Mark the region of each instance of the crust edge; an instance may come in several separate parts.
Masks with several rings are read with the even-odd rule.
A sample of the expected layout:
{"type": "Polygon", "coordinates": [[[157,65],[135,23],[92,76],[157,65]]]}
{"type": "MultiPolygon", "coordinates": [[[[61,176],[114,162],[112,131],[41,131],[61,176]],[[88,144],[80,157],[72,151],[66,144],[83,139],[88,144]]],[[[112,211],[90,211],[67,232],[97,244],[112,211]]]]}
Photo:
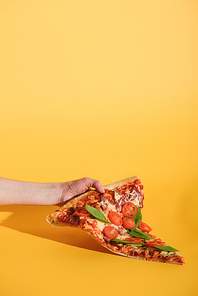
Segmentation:
{"type": "Polygon", "coordinates": [[[165,263],[180,265],[182,265],[185,263],[174,262],[170,262],[163,260],[165,261],[160,260],[156,260],[148,259],[137,256],[132,256],[125,254],[121,252],[118,252],[114,251],[100,242],[90,231],[86,231],[88,234],[100,244],[111,252],[117,255],[120,255],[128,258],[141,260],[148,261],[156,262],[165,263]]]}
{"type": "Polygon", "coordinates": [[[121,186],[128,182],[131,182],[137,179],[141,179],[140,178],[139,176],[132,176],[134,177],[130,177],[116,182],[103,186],[106,190],[107,189],[111,190],[118,186],[121,186]]]}

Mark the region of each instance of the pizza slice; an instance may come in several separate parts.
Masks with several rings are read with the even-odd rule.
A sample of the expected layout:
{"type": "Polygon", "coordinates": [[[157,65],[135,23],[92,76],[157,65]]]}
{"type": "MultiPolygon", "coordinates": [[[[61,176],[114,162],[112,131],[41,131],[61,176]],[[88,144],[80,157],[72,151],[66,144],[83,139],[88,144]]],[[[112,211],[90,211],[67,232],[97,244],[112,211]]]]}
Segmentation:
{"type": "Polygon", "coordinates": [[[103,246],[114,253],[132,258],[146,260],[178,264],[184,264],[184,258],[176,252],[179,251],[165,244],[166,243],[151,233],[152,228],[142,221],[142,213],[144,194],[142,185],[139,177],[136,176],[105,186],[105,193],[101,194],[95,190],[91,190],[68,201],[65,205],[55,212],[47,217],[47,221],[54,226],[63,226],[78,227],[87,232],[103,246]]]}

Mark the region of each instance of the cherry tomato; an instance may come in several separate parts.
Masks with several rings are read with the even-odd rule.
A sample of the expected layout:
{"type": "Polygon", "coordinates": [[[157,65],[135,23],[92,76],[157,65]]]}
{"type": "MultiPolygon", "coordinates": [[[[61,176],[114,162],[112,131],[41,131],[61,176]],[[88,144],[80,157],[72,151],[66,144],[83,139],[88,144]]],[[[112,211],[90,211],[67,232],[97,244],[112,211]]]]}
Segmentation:
{"type": "Polygon", "coordinates": [[[78,216],[87,217],[91,215],[86,209],[85,207],[80,207],[76,210],[75,214],[78,216]]]}
{"type": "Polygon", "coordinates": [[[124,216],[129,217],[135,217],[138,212],[138,210],[136,206],[134,206],[136,205],[130,202],[128,202],[124,204],[122,208],[122,212],[124,216]]]}
{"type": "Polygon", "coordinates": [[[133,243],[142,243],[143,241],[144,240],[140,238],[130,237],[132,238],[127,238],[123,240],[133,243]]]}
{"type": "Polygon", "coordinates": [[[153,230],[151,228],[151,227],[147,225],[147,224],[141,221],[138,226],[139,229],[144,232],[148,233],[153,230]]]}
{"type": "Polygon", "coordinates": [[[120,215],[116,212],[115,211],[111,211],[110,213],[109,211],[108,217],[111,222],[115,225],[119,226],[122,225],[122,219],[120,215]]]}
{"type": "Polygon", "coordinates": [[[118,236],[118,232],[117,231],[114,227],[110,226],[106,226],[103,231],[104,231],[105,236],[110,239],[114,239],[118,236]]]}
{"type": "Polygon", "coordinates": [[[155,240],[153,241],[149,241],[145,244],[149,247],[156,246],[162,246],[165,244],[161,241],[159,240],[155,240]]]}
{"type": "Polygon", "coordinates": [[[135,227],[135,220],[134,222],[133,218],[129,217],[124,217],[122,221],[123,222],[123,226],[128,229],[134,229],[135,227]]]}

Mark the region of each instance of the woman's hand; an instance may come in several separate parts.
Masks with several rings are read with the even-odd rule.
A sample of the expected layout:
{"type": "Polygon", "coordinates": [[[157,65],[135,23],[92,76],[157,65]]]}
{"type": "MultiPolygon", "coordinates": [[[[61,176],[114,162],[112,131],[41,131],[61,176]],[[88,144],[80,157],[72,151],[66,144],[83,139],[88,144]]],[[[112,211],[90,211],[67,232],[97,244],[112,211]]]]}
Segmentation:
{"type": "Polygon", "coordinates": [[[102,186],[102,183],[98,180],[93,179],[86,177],[81,179],[80,179],[64,183],[62,183],[63,185],[61,189],[62,189],[62,191],[60,195],[58,200],[54,199],[54,204],[61,206],[67,201],[74,197],[83,193],[87,191],[90,187],[94,187],[95,189],[101,193],[103,193],[105,192],[102,186]]]}

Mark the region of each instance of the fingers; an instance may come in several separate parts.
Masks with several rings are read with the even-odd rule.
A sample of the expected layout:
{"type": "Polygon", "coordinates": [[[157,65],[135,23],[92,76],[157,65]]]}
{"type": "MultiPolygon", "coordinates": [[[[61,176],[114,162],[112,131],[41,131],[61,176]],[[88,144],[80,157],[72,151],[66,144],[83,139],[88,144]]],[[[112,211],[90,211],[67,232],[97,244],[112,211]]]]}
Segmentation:
{"type": "Polygon", "coordinates": [[[101,193],[104,193],[105,191],[102,186],[102,185],[101,181],[93,179],[86,177],[82,179],[86,186],[88,187],[92,187],[97,188],[95,189],[101,193]]]}
{"type": "Polygon", "coordinates": [[[100,193],[104,193],[105,191],[103,187],[102,186],[102,185],[101,181],[97,180],[94,180],[94,182],[92,186],[96,188],[96,190],[100,192],[100,193]]]}
{"type": "Polygon", "coordinates": [[[62,186],[61,192],[58,196],[58,200],[56,200],[55,204],[61,207],[69,200],[74,197],[80,194],[84,193],[89,190],[90,187],[94,187],[98,192],[103,193],[106,191],[103,189],[101,181],[86,177],[84,178],[68,182],[63,182],[64,186],[62,186]]]}

